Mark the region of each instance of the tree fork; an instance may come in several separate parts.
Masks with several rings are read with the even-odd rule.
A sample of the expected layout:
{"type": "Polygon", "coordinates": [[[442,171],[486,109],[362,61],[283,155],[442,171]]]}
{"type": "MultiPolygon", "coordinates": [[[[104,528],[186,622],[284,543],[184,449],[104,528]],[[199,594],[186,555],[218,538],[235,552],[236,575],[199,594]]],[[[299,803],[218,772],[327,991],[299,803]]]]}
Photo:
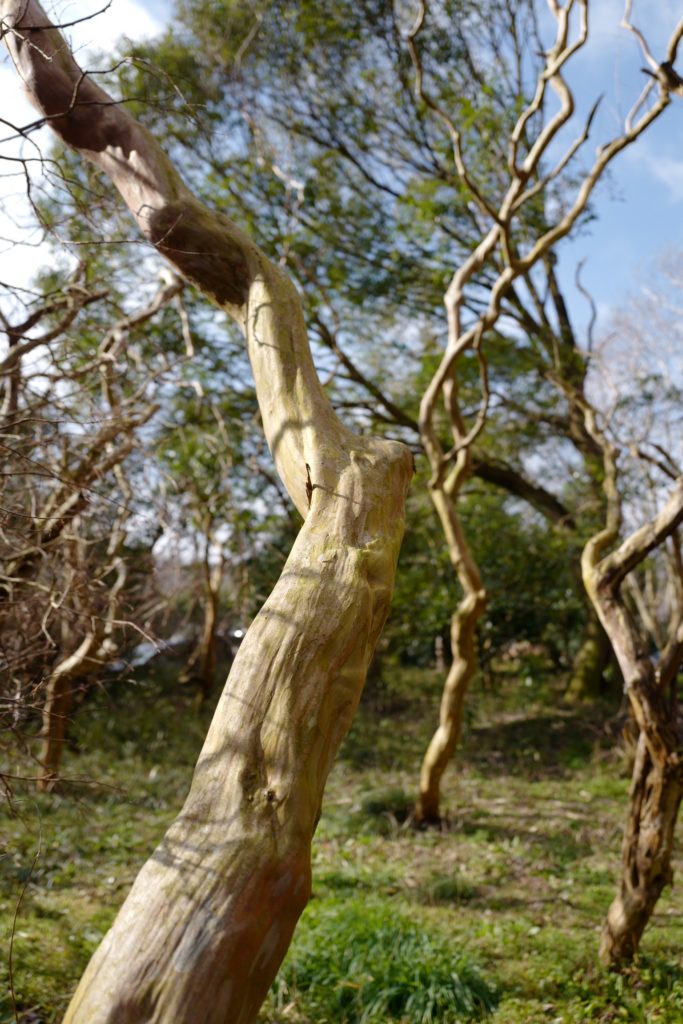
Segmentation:
{"type": "Polygon", "coordinates": [[[586,422],[603,451],[608,520],[604,529],[587,543],[582,556],[582,569],[587,591],[609,637],[624,677],[625,689],[640,733],[633,771],[622,849],[621,879],[601,932],[600,957],[605,966],[617,968],[632,959],[664,886],[672,881],[671,861],[675,826],[683,792],[683,743],[663,684],[673,679],[680,664],[680,650],[675,643],[661,659],[658,674],[642,646],[640,636],[620,589],[627,575],[683,523],[683,478],[678,479],[666,504],[656,517],[626,538],[617,549],[601,557],[603,551],[617,540],[621,518],[620,500],[616,485],[616,454],[602,431],[598,428],[592,408],[585,406],[586,422]]]}
{"type": "Polygon", "coordinates": [[[305,521],[278,583],[242,643],[216,711],[184,807],[138,876],[117,918],[88,966],[64,1020],[72,1024],[248,1024],[253,1020],[282,959],[310,890],[310,848],[329,768],[355,711],[372,654],[387,613],[403,529],[405,495],[412,472],[412,455],[402,444],[353,435],[337,418],[321,388],[312,361],[298,295],[291,281],[223,214],[208,211],[187,188],[155,139],[83,73],[36,0],[0,0],[3,35],[30,97],[60,137],[112,178],[147,239],[208,297],[234,317],[244,330],[267,440],[286,488],[305,521]]]}

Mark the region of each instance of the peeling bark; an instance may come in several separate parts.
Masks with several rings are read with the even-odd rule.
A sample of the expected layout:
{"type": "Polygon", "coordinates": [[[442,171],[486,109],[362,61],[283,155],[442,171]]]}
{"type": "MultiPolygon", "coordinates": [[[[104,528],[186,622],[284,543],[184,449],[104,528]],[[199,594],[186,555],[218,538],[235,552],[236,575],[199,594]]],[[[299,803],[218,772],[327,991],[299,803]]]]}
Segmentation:
{"type": "Polygon", "coordinates": [[[629,807],[622,848],[622,873],[617,894],[610,907],[602,929],[600,943],[600,959],[608,966],[614,966],[631,960],[637,952],[642,935],[664,887],[674,881],[671,863],[675,827],[683,790],[680,772],[668,765],[655,764],[648,750],[645,734],[640,734],[629,796],[629,807]]]}
{"type": "Polygon", "coordinates": [[[603,622],[612,642],[625,678],[625,686],[633,715],[640,730],[632,776],[622,850],[621,877],[616,895],[609,909],[601,934],[600,957],[605,966],[617,967],[633,958],[638,950],[642,935],[665,885],[674,879],[671,864],[674,832],[683,790],[683,747],[670,704],[660,686],[650,659],[638,647],[638,634],[620,594],[615,601],[602,590],[597,599],[603,622]]]}
{"type": "Polygon", "coordinates": [[[634,957],[644,931],[664,886],[672,881],[671,857],[674,831],[683,790],[683,740],[678,731],[675,703],[665,691],[670,684],[673,689],[681,655],[675,635],[662,653],[657,672],[648,654],[647,647],[621,590],[627,576],[648,554],[674,534],[683,521],[683,478],[678,479],[668,500],[660,513],[625,539],[616,549],[609,551],[618,540],[621,523],[621,501],[617,483],[616,451],[598,425],[595,411],[584,401],[583,410],[587,428],[602,451],[607,509],[605,528],[588,541],[582,556],[582,570],[586,589],[612,645],[624,678],[624,687],[639,734],[622,849],[621,877],[617,893],[610,907],[601,933],[600,956],[605,966],[617,968],[634,957]]]}
{"type": "Polygon", "coordinates": [[[403,527],[405,494],[412,471],[412,454],[401,444],[352,435],[335,416],[315,374],[298,295],[291,281],[225,215],[207,210],[189,191],[154,138],[78,69],[64,41],[34,0],[0,0],[6,42],[32,99],[62,138],[111,177],[148,240],[205,294],[234,317],[244,329],[266,436],[280,475],[305,522],[278,583],[244,639],[223,692],[182,811],[138,877],[117,918],[86,971],[64,1020],[70,1024],[247,1024],[253,1020],[282,959],[310,890],[310,846],[328,770],[355,711],[372,653],[387,614],[403,527]]]}

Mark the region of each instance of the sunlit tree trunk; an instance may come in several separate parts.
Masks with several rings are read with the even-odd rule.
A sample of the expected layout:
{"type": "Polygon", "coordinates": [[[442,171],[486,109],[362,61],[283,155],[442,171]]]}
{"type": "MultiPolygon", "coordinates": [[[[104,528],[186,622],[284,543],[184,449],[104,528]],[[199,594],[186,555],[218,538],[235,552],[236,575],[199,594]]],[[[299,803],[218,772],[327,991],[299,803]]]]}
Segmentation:
{"type": "Polygon", "coordinates": [[[183,809],[140,874],[113,925],[89,964],[64,1019],[71,1024],[247,1024],[253,1020],[281,961],[310,890],[310,843],[319,816],[324,784],[335,753],[351,721],[388,608],[403,527],[405,493],[412,471],[412,456],[401,444],[352,435],[338,420],[325,397],[313,367],[298,295],[290,280],[225,216],[205,209],[187,189],[155,140],[77,68],[60,33],[48,28],[45,15],[35,0],[0,0],[9,49],[32,98],[64,141],[76,148],[113,179],[147,238],[187,277],[239,322],[245,333],[266,435],[281,477],[305,521],[277,585],[245,636],[220,700],[183,809]]]}
{"type": "Polygon", "coordinates": [[[617,967],[631,959],[638,950],[640,940],[664,886],[672,880],[671,861],[674,831],[683,790],[683,743],[678,731],[675,696],[677,674],[683,654],[683,626],[678,624],[655,669],[621,588],[626,576],[654,550],[676,531],[683,520],[683,477],[678,480],[662,512],[609,552],[618,539],[621,522],[621,501],[617,485],[616,450],[598,425],[594,410],[584,403],[584,412],[589,429],[602,449],[605,469],[604,486],[607,502],[606,526],[587,543],[582,556],[582,570],[586,589],[612,645],[624,678],[624,686],[639,733],[622,848],[621,880],[602,929],[599,955],[606,966],[617,967]]]}
{"type": "Polygon", "coordinates": [[[429,744],[421,766],[418,797],[414,811],[414,819],[417,824],[437,824],[441,816],[441,780],[460,739],[466,694],[477,667],[476,646],[476,626],[485,608],[486,598],[478,568],[469,550],[457,513],[454,499],[446,489],[439,488],[432,491],[432,497],[443,528],[451,561],[463,590],[463,595],[451,619],[450,633],[452,658],[442,693],[438,726],[429,744]]]}

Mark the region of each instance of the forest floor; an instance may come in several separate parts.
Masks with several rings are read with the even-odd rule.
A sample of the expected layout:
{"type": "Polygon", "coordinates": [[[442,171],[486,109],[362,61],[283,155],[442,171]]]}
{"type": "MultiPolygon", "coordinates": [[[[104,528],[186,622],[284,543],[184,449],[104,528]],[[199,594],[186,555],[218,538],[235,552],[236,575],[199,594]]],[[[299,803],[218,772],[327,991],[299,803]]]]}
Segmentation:
{"type": "MultiPolygon", "coordinates": [[[[415,831],[407,825],[421,756],[434,724],[440,681],[432,671],[384,669],[384,679],[372,681],[331,777],[313,852],[313,897],[261,1018],[264,1024],[361,1024],[392,1021],[419,1024],[487,1019],[494,1024],[572,1024],[636,1021],[651,1024],[683,1024],[683,892],[667,888],[644,938],[640,960],[625,975],[606,975],[597,965],[598,929],[614,892],[628,780],[614,739],[613,708],[567,706],[557,688],[519,667],[495,689],[473,690],[462,748],[444,781],[445,822],[440,830],[415,831]]],[[[50,1024],[60,1020],[76,981],[115,914],[136,873],[183,801],[210,713],[193,711],[192,695],[167,676],[103,688],[81,707],[73,732],[78,748],[67,753],[64,768],[70,781],[59,793],[39,795],[17,782],[11,814],[5,805],[0,869],[0,1024],[50,1024]]],[[[679,846],[675,870],[683,868],[679,846]]]]}

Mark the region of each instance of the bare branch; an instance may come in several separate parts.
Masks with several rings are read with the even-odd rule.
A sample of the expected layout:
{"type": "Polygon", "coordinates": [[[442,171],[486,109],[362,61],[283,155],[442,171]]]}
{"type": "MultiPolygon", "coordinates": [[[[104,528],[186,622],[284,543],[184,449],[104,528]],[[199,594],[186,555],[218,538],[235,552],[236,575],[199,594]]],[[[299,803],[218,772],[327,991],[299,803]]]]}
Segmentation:
{"type": "Polygon", "coordinates": [[[598,566],[599,586],[616,590],[627,574],[643,561],[648,554],[657,547],[676,530],[683,520],[683,477],[679,477],[665,505],[656,517],[631,534],[616,550],[602,559],[598,566]]]}

